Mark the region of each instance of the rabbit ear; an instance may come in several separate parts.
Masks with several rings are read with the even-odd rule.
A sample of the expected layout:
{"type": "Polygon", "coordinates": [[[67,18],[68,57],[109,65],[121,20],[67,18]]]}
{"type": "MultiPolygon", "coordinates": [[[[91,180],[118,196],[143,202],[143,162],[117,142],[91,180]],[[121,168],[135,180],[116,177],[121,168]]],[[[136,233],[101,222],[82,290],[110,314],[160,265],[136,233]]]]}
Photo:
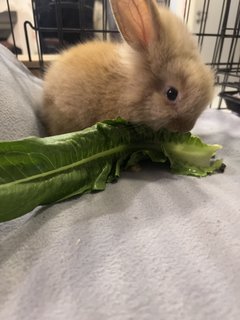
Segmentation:
{"type": "Polygon", "coordinates": [[[136,49],[146,48],[152,41],[157,39],[157,30],[159,30],[159,14],[157,6],[155,0],[110,0],[112,9],[114,15],[120,31],[125,39],[129,45],[136,49]]]}

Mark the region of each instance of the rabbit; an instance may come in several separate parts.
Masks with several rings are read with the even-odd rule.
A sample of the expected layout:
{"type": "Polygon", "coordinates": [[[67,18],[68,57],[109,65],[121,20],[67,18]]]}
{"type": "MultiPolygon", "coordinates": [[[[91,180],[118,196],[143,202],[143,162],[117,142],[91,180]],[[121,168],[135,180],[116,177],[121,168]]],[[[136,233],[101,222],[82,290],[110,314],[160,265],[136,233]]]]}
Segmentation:
{"type": "Polygon", "coordinates": [[[89,127],[99,121],[121,117],[132,123],[149,125],[154,131],[164,127],[171,131],[187,132],[191,130],[199,116],[212,99],[214,90],[214,76],[212,70],[207,66],[203,62],[194,39],[183,22],[166,7],[157,5],[155,0],[110,0],[111,6],[118,27],[125,41],[117,43],[94,41],[79,44],[63,52],[49,68],[44,78],[44,105],[42,111],[42,117],[49,134],[53,135],[76,131],[89,127]]]}

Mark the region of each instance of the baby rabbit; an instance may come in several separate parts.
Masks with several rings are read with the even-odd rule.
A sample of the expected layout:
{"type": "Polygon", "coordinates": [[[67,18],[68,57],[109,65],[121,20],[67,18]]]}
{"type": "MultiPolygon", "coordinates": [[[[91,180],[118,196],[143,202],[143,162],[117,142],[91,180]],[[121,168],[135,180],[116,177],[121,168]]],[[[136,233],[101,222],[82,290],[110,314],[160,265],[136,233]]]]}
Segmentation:
{"type": "Polygon", "coordinates": [[[213,95],[213,75],[211,71],[202,61],[195,42],[180,19],[164,7],[158,7],[155,0],[111,0],[112,11],[125,42],[121,43],[93,42],[78,45],[62,53],[49,69],[46,74],[44,86],[44,106],[42,112],[43,119],[50,134],[57,134],[80,130],[102,120],[115,118],[119,116],[134,123],[144,123],[155,129],[165,127],[173,131],[187,131],[191,130],[200,114],[211,100],[213,95]]]}

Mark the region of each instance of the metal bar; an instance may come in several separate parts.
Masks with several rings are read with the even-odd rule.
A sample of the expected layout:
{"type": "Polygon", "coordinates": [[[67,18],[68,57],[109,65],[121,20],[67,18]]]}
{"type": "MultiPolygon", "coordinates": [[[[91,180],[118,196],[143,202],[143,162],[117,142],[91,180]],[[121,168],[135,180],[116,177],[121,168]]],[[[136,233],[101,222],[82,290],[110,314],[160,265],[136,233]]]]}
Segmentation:
{"type": "Polygon", "coordinates": [[[8,13],[9,17],[11,32],[13,41],[14,49],[16,57],[18,56],[17,52],[17,48],[15,38],[14,32],[12,19],[10,7],[9,0],[6,0],[7,4],[8,13]]]}
{"type": "Polygon", "coordinates": [[[218,61],[220,61],[221,60],[222,52],[224,44],[225,38],[226,40],[225,34],[226,36],[226,31],[229,15],[231,0],[227,0],[226,3],[225,13],[223,17],[223,22],[221,32],[221,37],[219,49],[218,56],[218,61]]]}
{"type": "MultiPolygon", "coordinates": [[[[42,49],[41,34],[37,32],[39,31],[38,24],[38,18],[37,20],[38,14],[38,7],[36,4],[37,0],[32,0],[32,9],[34,25],[35,35],[36,39],[37,49],[39,60],[40,67],[43,71],[44,65],[44,63],[42,54],[43,50],[42,49]]],[[[31,27],[31,24],[30,25],[31,27]]],[[[30,50],[29,51],[30,53],[30,50]]]]}
{"type": "Polygon", "coordinates": [[[28,58],[30,62],[32,61],[31,56],[31,52],[30,47],[28,34],[27,29],[27,25],[31,25],[29,26],[33,27],[29,21],[25,21],[24,24],[24,31],[26,43],[27,46],[28,58]]]}
{"type": "Polygon", "coordinates": [[[226,0],[224,0],[222,4],[222,8],[219,21],[217,35],[218,35],[216,40],[213,54],[212,61],[213,62],[217,60],[218,50],[219,52],[220,40],[221,35],[220,33],[223,19],[225,4],[226,0]]]}
{"type": "Polygon", "coordinates": [[[63,46],[64,42],[63,37],[63,24],[62,9],[61,0],[55,0],[55,7],[56,19],[58,35],[58,38],[62,46],[63,46]]]}
{"type": "Polygon", "coordinates": [[[209,12],[209,10],[210,0],[208,0],[206,6],[206,7],[203,12],[203,21],[202,30],[203,36],[201,38],[200,43],[200,47],[201,49],[203,45],[203,41],[206,35],[205,35],[207,20],[209,12]]]}
{"type": "MultiPolygon", "coordinates": [[[[63,27],[62,29],[64,33],[73,32],[73,33],[84,32],[98,32],[115,33],[119,33],[119,31],[113,30],[99,29],[95,30],[97,29],[78,28],[65,28],[63,27]]],[[[200,36],[213,37],[217,37],[221,36],[221,34],[213,33],[194,33],[195,36],[200,36]]],[[[50,33],[55,31],[56,33],[58,29],[53,27],[39,27],[38,30],[43,31],[47,33],[49,32],[50,33]]],[[[225,35],[225,38],[231,38],[236,37],[233,35],[225,35]]]]}
{"type": "Polygon", "coordinates": [[[228,61],[231,67],[232,63],[233,64],[235,56],[237,46],[239,37],[240,37],[239,33],[240,27],[240,3],[239,1],[238,8],[236,13],[236,17],[234,26],[233,31],[233,37],[231,43],[229,52],[228,61]]]}
{"type": "Polygon", "coordinates": [[[103,34],[103,40],[107,40],[107,33],[105,32],[107,29],[107,24],[108,20],[107,13],[107,4],[108,6],[107,0],[103,0],[103,26],[102,26],[104,31],[103,34]]]}
{"type": "MultiPolygon", "coordinates": [[[[114,30],[96,29],[78,28],[62,28],[63,32],[66,33],[73,33],[86,32],[93,33],[98,32],[115,33],[119,33],[119,31],[114,30]]],[[[39,27],[39,29],[38,30],[46,32],[46,33],[57,32],[58,29],[53,27],[39,27]]]]}
{"type": "Polygon", "coordinates": [[[191,0],[185,0],[184,13],[184,20],[187,24],[188,23],[190,10],[191,4],[191,0]]]}
{"type": "Polygon", "coordinates": [[[204,0],[202,12],[202,16],[199,17],[200,19],[199,32],[198,32],[200,35],[199,37],[198,35],[198,44],[201,49],[201,44],[200,46],[202,36],[201,35],[202,33],[203,35],[203,30],[202,32],[203,28],[204,14],[205,11],[206,1],[207,0],[204,0]]]}
{"type": "Polygon", "coordinates": [[[83,21],[84,19],[84,5],[83,1],[79,0],[79,40],[81,41],[83,37],[84,32],[86,32],[86,30],[85,30],[83,21]]]}

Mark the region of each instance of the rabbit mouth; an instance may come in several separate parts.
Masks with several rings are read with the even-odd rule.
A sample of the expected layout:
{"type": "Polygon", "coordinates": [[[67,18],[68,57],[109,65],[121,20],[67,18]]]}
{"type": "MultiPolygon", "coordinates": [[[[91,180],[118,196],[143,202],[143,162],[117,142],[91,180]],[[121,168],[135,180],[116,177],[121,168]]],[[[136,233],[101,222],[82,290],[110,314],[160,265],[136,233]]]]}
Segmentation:
{"type": "Polygon", "coordinates": [[[169,123],[164,127],[170,131],[175,132],[188,132],[194,127],[196,120],[197,119],[189,119],[178,117],[169,122],[169,123]]]}
{"type": "Polygon", "coordinates": [[[149,126],[149,127],[155,131],[157,131],[163,128],[167,128],[168,122],[166,119],[165,122],[162,118],[161,121],[159,119],[155,119],[153,120],[147,121],[143,121],[143,123],[144,123],[149,126]]]}

